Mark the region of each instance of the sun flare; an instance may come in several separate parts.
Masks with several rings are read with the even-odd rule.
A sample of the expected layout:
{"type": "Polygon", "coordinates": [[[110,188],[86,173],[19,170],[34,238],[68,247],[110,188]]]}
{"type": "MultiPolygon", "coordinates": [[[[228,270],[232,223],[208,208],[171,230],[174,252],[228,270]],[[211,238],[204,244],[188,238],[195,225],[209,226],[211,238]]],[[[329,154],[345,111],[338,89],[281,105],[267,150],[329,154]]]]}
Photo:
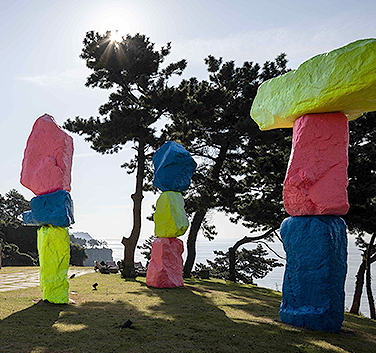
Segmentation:
{"type": "Polygon", "coordinates": [[[110,39],[112,42],[120,42],[122,41],[122,37],[125,35],[121,33],[120,34],[119,30],[115,29],[117,30],[111,30],[111,34],[110,39]]]}
{"type": "Polygon", "coordinates": [[[131,16],[112,15],[107,16],[103,18],[99,27],[99,31],[102,33],[106,33],[107,31],[111,32],[110,40],[113,42],[121,42],[123,37],[127,35],[134,26],[134,22],[131,16]]]}

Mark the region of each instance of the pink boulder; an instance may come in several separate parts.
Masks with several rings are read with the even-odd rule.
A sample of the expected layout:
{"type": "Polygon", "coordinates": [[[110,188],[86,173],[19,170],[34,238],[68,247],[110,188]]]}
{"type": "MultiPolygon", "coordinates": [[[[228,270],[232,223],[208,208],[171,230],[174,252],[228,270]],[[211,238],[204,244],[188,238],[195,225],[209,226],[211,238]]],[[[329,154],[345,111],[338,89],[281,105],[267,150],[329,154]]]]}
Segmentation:
{"type": "Polygon", "coordinates": [[[183,243],[180,239],[174,238],[157,238],[152,245],[151,260],[148,266],[146,280],[146,284],[149,286],[159,288],[170,288],[179,287],[184,285],[182,274],[183,270],[183,263],[182,254],[184,250],[183,243]]]}
{"type": "Polygon", "coordinates": [[[335,113],[311,114],[304,115],[295,121],[293,128],[293,145],[287,172],[284,183],[283,197],[285,209],[291,216],[314,215],[345,215],[349,208],[347,193],[348,180],[347,176],[349,135],[348,128],[348,119],[344,114],[337,112],[335,113]]]}
{"type": "Polygon", "coordinates": [[[39,196],[40,195],[54,192],[58,190],[64,190],[70,193],[71,187],[71,172],[73,152],[73,139],[57,125],[52,116],[45,114],[37,119],[34,124],[30,135],[28,139],[22,163],[21,180],[21,184],[29,189],[39,196]]]}

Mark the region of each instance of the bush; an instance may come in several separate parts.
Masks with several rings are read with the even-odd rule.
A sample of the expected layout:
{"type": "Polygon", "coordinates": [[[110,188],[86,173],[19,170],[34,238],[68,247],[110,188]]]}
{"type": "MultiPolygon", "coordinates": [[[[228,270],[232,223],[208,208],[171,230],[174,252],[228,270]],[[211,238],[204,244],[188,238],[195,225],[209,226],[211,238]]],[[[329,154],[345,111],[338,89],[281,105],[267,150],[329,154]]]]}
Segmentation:
{"type": "Polygon", "coordinates": [[[5,266],[36,266],[38,263],[38,259],[33,257],[28,254],[20,252],[18,246],[14,244],[3,243],[2,246],[2,265],[5,266]]]}
{"type": "MultiPolygon", "coordinates": [[[[250,250],[243,248],[239,251],[236,251],[236,263],[235,265],[236,277],[238,281],[247,284],[253,284],[253,279],[260,279],[264,277],[276,267],[284,266],[275,259],[269,259],[264,257],[269,253],[259,244],[255,249],[250,250]]],[[[216,258],[212,261],[206,259],[207,265],[200,263],[196,265],[196,272],[198,272],[209,269],[210,276],[214,278],[229,280],[229,252],[224,253],[223,251],[214,251],[216,258]]]]}
{"type": "Polygon", "coordinates": [[[77,266],[84,266],[84,263],[85,261],[88,257],[84,248],[81,246],[77,244],[70,242],[70,265],[77,266]]]}

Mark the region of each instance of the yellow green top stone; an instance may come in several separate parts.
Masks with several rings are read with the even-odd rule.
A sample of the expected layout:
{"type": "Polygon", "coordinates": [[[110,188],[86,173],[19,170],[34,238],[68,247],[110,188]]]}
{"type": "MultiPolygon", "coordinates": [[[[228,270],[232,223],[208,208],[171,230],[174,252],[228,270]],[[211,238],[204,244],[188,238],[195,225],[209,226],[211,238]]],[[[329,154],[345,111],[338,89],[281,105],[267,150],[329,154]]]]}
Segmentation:
{"type": "Polygon", "coordinates": [[[160,196],[157,201],[156,206],[156,210],[154,214],[155,231],[155,235],[158,237],[174,238],[183,235],[186,231],[189,225],[189,222],[184,209],[184,200],[180,192],[170,191],[164,191],[160,196]]]}
{"type": "Polygon", "coordinates": [[[291,128],[295,120],[304,114],[317,113],[342,112],[352,121],[366,112],[376,110],[376,39],[369,39],[359,40],[327,53],[318,55],[304,62],[295,70],[264,82],[259,88],[251,108],[251,116],[259,126],[261,130],[266,130],[278,128],[291,128]]]}

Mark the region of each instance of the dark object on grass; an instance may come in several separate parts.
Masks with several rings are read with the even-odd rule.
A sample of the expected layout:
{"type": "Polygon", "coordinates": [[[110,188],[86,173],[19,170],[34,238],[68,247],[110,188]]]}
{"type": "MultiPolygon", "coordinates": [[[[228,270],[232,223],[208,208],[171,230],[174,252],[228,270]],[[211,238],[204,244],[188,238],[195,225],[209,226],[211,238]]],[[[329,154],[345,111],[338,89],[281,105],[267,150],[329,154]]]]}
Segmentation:
{"type": "Polygon", "coordinates": [[[75,276],[75,274],[73,274],[68,278],[73,279],[75,276]]]}
{"type": "Polygon", "coordinates": [[[120,326],[120,329],[127,328],[131,328],[131,326],[133,323],[129,318],[124,324],[120,326]]]}
{"type": "Polygon", "coordinates": [[[98,283],[95,283],[92,285],[93,289],[93,290],[97,290],[98,283]]]}

